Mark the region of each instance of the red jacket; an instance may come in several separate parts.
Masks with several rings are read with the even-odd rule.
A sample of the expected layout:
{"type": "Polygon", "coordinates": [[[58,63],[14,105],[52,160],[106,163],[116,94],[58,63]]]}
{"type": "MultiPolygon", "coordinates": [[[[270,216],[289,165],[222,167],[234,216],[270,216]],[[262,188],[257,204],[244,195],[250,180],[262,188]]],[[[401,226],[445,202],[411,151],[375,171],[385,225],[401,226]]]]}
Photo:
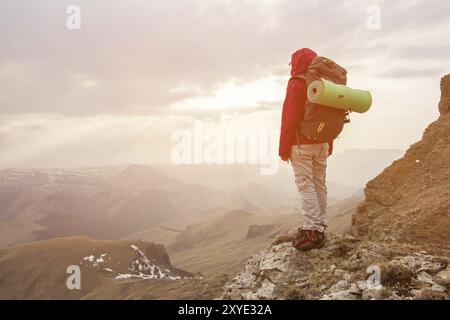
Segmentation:
{"type": "MultiPolygon", "coordinates": [[[[307,92],[306,83],[304,79],[294,78],[289,80],[287,87],[286,97],[283,106],[279,150],[279,155],[284,159],[288,159],[291,154],[291,149],[292,145],[303,144],[314,144],[315,142],[308,139],[301,134],[297,132],[300,123],[303,119],[307,92]],[[298,143],[297,140],[297,134],[298,136],[298,143]]],[[[317,55],[314,51],[304,48],[297,51],[292,55],[291,64],[291,76],[299,75],[305,72],[309,66],[311,62],[317,55]]],[[[331,155],[333,148],[333,141],[329,141],[329,154],[331,155]]]]}

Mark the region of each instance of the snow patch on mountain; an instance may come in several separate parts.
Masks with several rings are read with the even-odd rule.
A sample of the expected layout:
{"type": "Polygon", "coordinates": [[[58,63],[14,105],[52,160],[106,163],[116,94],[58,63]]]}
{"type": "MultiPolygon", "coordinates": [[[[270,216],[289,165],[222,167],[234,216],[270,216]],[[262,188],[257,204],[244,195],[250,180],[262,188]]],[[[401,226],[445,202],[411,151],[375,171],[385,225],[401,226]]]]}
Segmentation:
{"type": "Polygon", "coordinates": [[[103,253],[97,257],[93,254],[84,257],[80,263],[82,265],[89,266],[93,268],[97,268],[110,274],[117,280],[130,279],[132,278],[145,280],[150,279],[167,279],[171,280],[186,279],[189,277],[182,277],[169,268],[160,266],[147,257],[146,254],[135,245],[130,245],[130,248],[134,250],[137,256],[131,261],[130,265],[127,269],[128,273],[114,271],[111,267],[116,263],[120,266],[122,261],[112,261],[111,256],[107,253],[103,253]]]}
{"type": "Polygon", "coordinates": [[[110,257],[107,258],[108,254],[106,253],[104,253],[100,255],[99,258],[95,258],[95,256],[93,255],[91,255],[84,257],[82,262],[80,263],[83,264],[83,260],[85,262],[89,262],[94,267],[100,267],[102,263],[104,263],[106,258],[110,260],[110,257]]]}
{"type": "Polygon", "coordinates": [[[132,272],[127,274],[118,274],[114,279],[127,279],[131,278],[150,279],[167,279],[174,280],[181,279],[181,277],[173,275],[171,270],[166,268],[162,268],[153,263],[137,246],[131,244],[131,248],[135,250],[138,255],[138,259],[134,260],[128,270],[132,272]]]}

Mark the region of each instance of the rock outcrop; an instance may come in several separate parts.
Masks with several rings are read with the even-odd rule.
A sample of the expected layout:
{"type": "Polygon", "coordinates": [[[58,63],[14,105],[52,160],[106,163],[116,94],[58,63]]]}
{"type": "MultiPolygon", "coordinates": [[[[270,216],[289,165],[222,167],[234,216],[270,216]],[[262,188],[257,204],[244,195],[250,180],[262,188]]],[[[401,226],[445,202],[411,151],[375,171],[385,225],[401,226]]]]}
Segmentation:
{"type": "Polygon", "coordinates": [[[443,115],[449,113],[450,109],[450,74],[448,75],[447,75],[441,79],[441,99],[439,105],[439,110],[441,115],[443,115]]]}
{"type": "Polygon", "coordinates": [[[450,74],[441,80],[442,97],[439,107],[441,116],[425,130],[422,140],[411,146],[404,156],[387,168],[378,176],[367,184],[365,191],[365,201],[353,217],[352,231],[355,236],[364,237],[375,240],[389,240],[413,243],[428,243],[450,245],[450,133],[450,115],[448,107],[450,103],[450,74]]]}
{"type": "Polygon", "coordinates": [[[311,299],[344,300],[403,299],[450,299],[450,264],[449,251],[406,245],[394,245],[381,242],[361,241],[351,236],[332,235],[324,249],[307,252],[300,252],[293,248],[290,242],[282,242],[256,254],[247,263],[243,271],[239,274],[224,287],[221,299],[311,299]]]}

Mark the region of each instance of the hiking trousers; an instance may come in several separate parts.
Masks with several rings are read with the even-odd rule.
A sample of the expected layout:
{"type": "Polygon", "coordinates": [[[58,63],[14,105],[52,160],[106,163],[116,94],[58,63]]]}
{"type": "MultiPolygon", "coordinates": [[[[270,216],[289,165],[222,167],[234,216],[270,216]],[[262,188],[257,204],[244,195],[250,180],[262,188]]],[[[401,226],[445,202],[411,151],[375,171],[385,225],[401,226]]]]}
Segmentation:
{"type": "Polygon", "coordinates": [[[303,219],[303,225],[302,229],[309,230],[316,230],[320,232],[324,232],[327,226],[326,215],[327,197],[326,176],[326,172],[328,153],[328,143],[314,144],[296,145],[292,146],[290,159],[292,164],[295,177],[295,181],[301,198],[301,212],[303,219]]]}

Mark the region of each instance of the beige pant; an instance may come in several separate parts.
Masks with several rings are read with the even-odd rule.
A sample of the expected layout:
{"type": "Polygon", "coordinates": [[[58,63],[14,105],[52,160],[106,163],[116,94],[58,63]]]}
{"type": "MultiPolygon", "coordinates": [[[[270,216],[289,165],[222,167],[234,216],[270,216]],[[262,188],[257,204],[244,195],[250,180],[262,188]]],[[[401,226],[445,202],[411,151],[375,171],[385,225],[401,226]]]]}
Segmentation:
{"type": "Polygon", "coordinates": [[[326,179],[326,170],[328,154],[328,143],[316,144],[293,146],[291,152],[291,161],[295,176],[295,180],[301,199],[301,211],[304,222],[303,229],[310,230],[316,230],[322,232],[326,229],[327,225],[326,217],[327,196],[326,179]]]}

